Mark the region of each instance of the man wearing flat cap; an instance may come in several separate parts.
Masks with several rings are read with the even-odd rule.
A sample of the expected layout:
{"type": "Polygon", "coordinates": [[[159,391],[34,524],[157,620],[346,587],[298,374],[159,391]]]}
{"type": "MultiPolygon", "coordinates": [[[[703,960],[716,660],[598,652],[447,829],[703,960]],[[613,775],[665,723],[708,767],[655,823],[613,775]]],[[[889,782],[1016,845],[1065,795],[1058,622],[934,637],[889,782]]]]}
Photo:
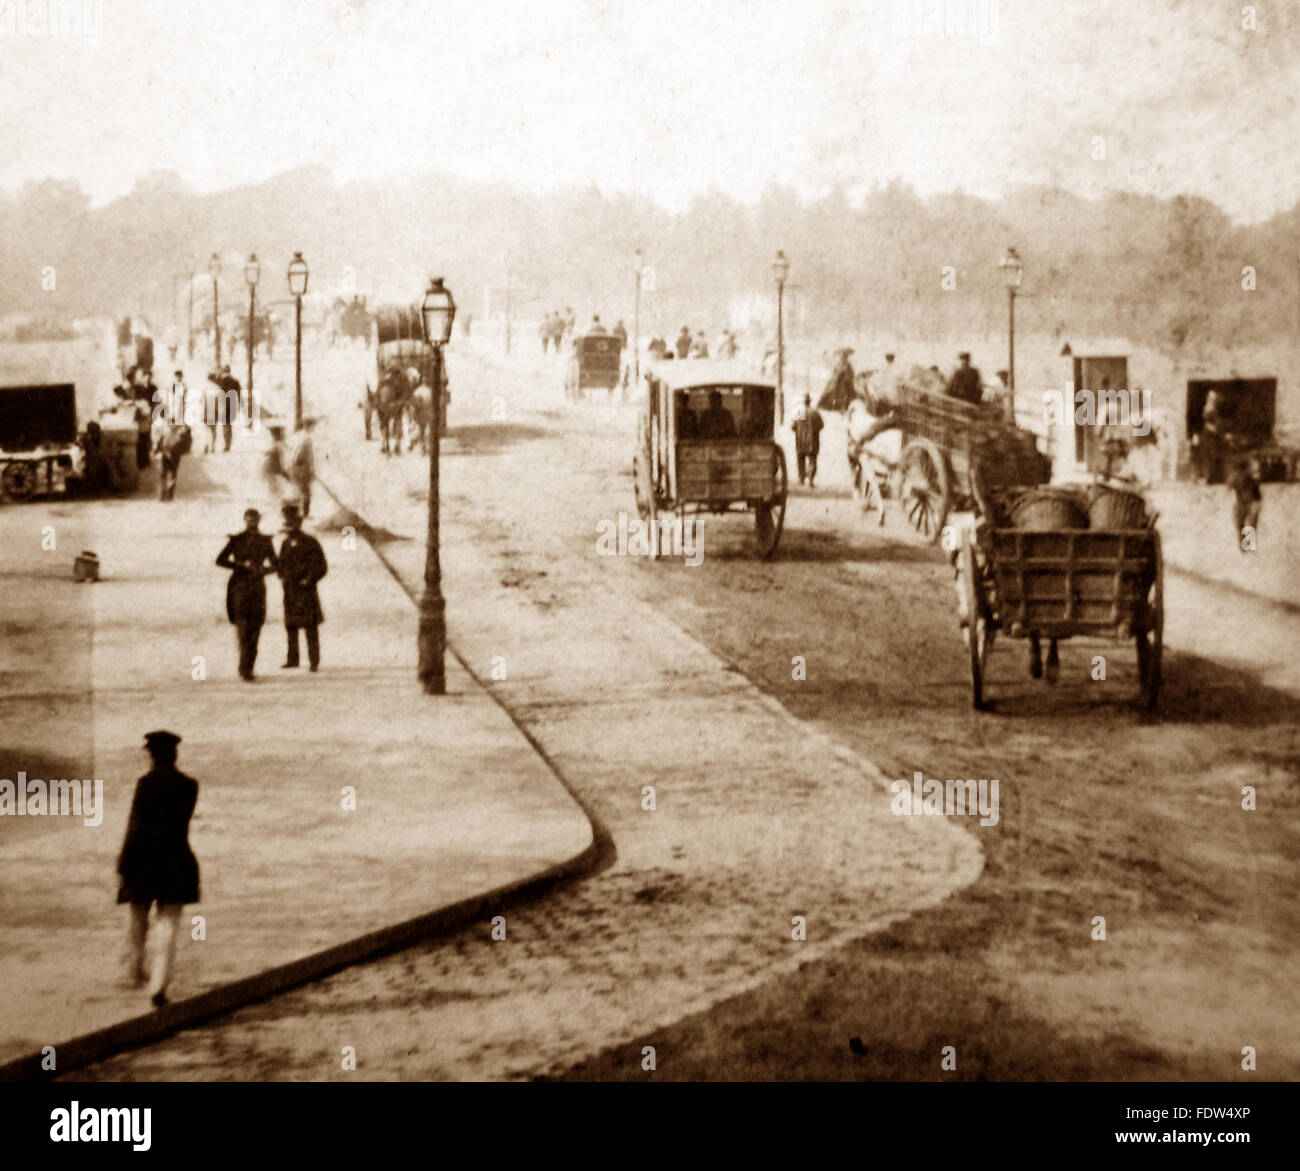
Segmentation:
{"type": "Polygon", "coordinates": [[[982,401],[982,380],[979,370],[971,365],[971,353],[963,352],[958,355],[960,365],[954,372],[949,382],[946,393],[949,396],[977,406],[982,401]]]}
{"type": "Polygon", "coordinates": [[[145,748],[151,759],[151,769],[137,781],[117,869],[121,879],[117,902],[130,904],[127,981],[136,988],[148,981],[148,991],[155,1008],[164,1005],[174,963],[179,919],[184,904],[199,902],[199,867],[188,841],[188,827],[197,801],[198,783],[175,768],[179,735],[161,729],[145,734],[145,748]],[[144,957],[150,907],[155,903],[158,932],[151,973],[145,971],[144,957]]]}
{"type": "Polygon", "coordinates": [[[305,631],[310,671],[317,672],[320,659],[319,624],[324,620],[316,585],[327,573],[326,559],[319,541],[301,530],[302,516],[300,507],[295,502],[287,502],[281,507],[287,532],[279,550],[277,572],[283,584],[283,609],[287,640],[287,658],[281,669],[293,669],[299,666],[299,628],[305,631]]]}
{"type": "Polygon", "coordinates": [[[260,631],[265,620],[266,608],[265,576],[277,570],[277,560],[271,538],[259,531],[260,515],[254,508],[244,512],[245,531],[231,536],[216,560],[217,567],[233,570],[228,583],[226,603],[228,619],[236,628],[239,651],[239,676],[247,682],[253,681],[260,631]]]}

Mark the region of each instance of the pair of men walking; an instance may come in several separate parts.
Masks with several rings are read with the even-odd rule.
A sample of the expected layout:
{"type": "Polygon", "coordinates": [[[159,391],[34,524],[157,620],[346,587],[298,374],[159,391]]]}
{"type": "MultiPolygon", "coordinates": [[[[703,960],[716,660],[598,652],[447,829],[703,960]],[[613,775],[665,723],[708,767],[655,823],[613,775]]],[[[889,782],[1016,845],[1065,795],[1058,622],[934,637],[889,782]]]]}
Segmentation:
{"type": "Polygon", "coordinates": [[[231,536],[215,562],[219,567],[232,570],[227,589],[227,617],[235,625],[239,652],[239,676],[247,682],[253,681],[260,634],[266,615],[265,577],[275,572],[282,580],[288,655],[282,669],[299,667],[299,629],[305,630],[310,671],[318,671],[320,656],[318,625],[323,621],[317,586],[328,570],[322,547],[316,539],[301,531],[302,515],[298,504],[288,501],[281,507],[287,532],[277,555],[270,537],[259,531],[260,513],[253,508],[244,512],[245,531],[231,536]]]}

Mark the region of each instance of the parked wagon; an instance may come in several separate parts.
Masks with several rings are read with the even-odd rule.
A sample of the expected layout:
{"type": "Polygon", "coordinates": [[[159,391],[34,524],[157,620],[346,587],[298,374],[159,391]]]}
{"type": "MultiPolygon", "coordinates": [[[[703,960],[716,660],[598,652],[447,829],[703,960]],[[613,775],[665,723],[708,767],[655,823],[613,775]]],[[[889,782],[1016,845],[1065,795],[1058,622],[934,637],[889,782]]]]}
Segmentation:
{"type": "Polygon", "coordinates": [[[1007,420],[1000,410],[987,404],[972,404],[940,394],[903,385],[897,410],[903,440],[896,476],[896,491],[909,525],[928,543],[938,542],[951,512],[982,508],[981,499],[1014,486],[1047,484],[1051,476],[1051,461],[1037,450],[1035,435],[1007,420]]]}
{"type": "Polygon", "coordinates": [[[787,497],[787,468],[783,450],[774,438],[775,384],[733,363],[698,360],[689,362],[657,364],[645,377],[647,394],[638,423],[638,443],[633,468],[638,513],[649,528],[658,527],[660,514],[674,511],[682,524],[687,516],[745,510],[754,514],[758,552],[765,560],[775,553],[783,528],[787,497]]]}
{"type": "Polygon", "coordinates": [[[6,497],[21,501],[29,500],[42,490],[49,496],[63,487],[68,474],[72,471],[77,450],[76,396],[73,383],[0,388],[0,487],[6,497]]]}
{"type": "Polygon", "coordinates": [[[586,397],[591,390],[605,390],[610,398],[620,384],[622,373],[622,343],[617,336],[606,334],[594,334],[574,338],[565,373],[565,393],[570,400],[577,401],[586,397]]]}
{"type": "Polygon", "coordinates": [[[1142,707],[1154,710],[1161,686],[1163,623],[1163,566],[1159,534],[1141,506],[1119,513],[1114,506],[1139,499],[1130,493],[1093,490],[1092,525],[1082,518],[1069,521],[1069,527],[1009,527],[1005,511],[967,534],[958,554],[958,577],[969,658],[973,707],[983,709],[986,664],[999,635],[1030,640],[1032,664],[1039,663],[1039,640],[1051,640],[1046,680],[1055,681],[1056,642],[1076,635],[1134,640],[1142,707]]]}

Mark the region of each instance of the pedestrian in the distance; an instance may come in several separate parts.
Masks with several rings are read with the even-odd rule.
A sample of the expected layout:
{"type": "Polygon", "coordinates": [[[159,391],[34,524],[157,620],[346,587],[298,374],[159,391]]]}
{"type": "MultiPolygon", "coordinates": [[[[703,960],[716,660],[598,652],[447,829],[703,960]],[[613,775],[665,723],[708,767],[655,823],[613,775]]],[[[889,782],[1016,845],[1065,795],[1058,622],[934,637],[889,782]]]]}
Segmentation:
{"type": "Polygon", "coordinates": [[[162,729],[145,735],[145,748],[151,759],[151,769],[137,781],[117,869],[121,879],[117,902],[130,904],[127,981],[136,988],[148,981],[148,991],[155,1008],[164,1005],[174,963],[180,913],[184,905],[199,902],[199,866],[188,842],[188,826],[197,801],[198,783],[176,769],[177,747],[182,737],[162,729]],[[144,961],[150,906],[155,903],[158,933],[151,972],[146,972],[144,961]]]}
{"type": "Polygon", "coordinates": [[[796,457],[799,482],[803,485],[806,476],[809,488],[814,487],[820,443],[820,434],[824,426],[824,422],[818,410],[812,406],[810,394],[804,394],[801,412],[797,412],[793,425],[796,447],[796,457]]]}
{"type": "Polygon", "coordinates": [[[1240,459],[1227,479],[1227,486],[1234,492],[1234,515],[1235,537],[1240,552],[1253,551],[1257,548],[1257,537],[1262,498],[1259,482],[1249,459],[1240,459]]]}
{"type": "Polygon", "coordinates": [[[239,677],[247,682],[253,681],[261,628],[265,621],[266,607],[265,577],[277,570],[277,560],[271,538],[259,531],[260,513],[253,508],[244,513],[245,531],[231,536],[216,560],[217,566],[232,570],[227,589],[227,613],[229,621],[235,625],[239,652],[239,677]]]}
{"type": "Polygon", "coordinates": [[[287,532],[279,550],[277,571],[283,586],[283,610],[287,639],[287,657],[281,669],[299,668],[299,628],[305,631],[310,671],[317,672],[320,663],[319,626],[323,617],[317,586],[327,572],[327,562],[319,541],[301,530],[302,512],[295,502],[286,502],[281,508],[287,532]]]}
{"type": "Polygon", "coordinates": [[[309,516],[314,476],[314,449],[311,431],[315,421],[308,418],[294,434],[289,448],[287,475],[294,488],[301,505],[301,510],[304,517],[309,516]]]}
{"type": "Polygon", "coordinates": [[[187,425],[160,424],[155,428],[157,435],[154,447],[159,463],[159,500],[165,502],[173,501],[181,460],[192,447],[192,433],[187,425]]]}

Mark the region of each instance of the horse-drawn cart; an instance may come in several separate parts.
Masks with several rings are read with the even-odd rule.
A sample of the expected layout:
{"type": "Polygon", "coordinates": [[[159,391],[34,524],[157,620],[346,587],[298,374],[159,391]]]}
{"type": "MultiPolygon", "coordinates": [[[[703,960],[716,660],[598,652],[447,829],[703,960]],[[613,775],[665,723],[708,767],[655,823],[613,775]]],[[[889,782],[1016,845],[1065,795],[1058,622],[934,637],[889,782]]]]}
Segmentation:
{"type": "Polygon", "coordinates": [[[1038,531],[1023,527],[1002,527],[1006,514],[967,533],[958,557],[958,586],[970,664],[973,707],[983,709],[985,668],[998,635],[1030,640],[1030,669],[1036,676],[1041,669],[1039,640],[1050,639],[1047,682],[1055,681],[1057,664],[1056,642],[1076,635],[1135,640],[1142,707],[1154,710],[1161,685],[1163,621],[1163,570],[1160,540],[1153,521],[1130,513],[1119,522],[1133,527],[1061,527],[1038,531]]]}
{"type": "Polygon", "coordinates": [[[783,528],[787,496],[787,470],[783,448],[774,439],[775,387],[771,382],[732,363],[698,360],[658,364],[645,376],[647,394],[638,423],[638,444],[633,463],[638,513],[649,529],[657,530],[660,513],[675,512],[683,525],[687,516],[749,510],[754,514],[759,555],[765,559],[774,554],[783,528]]]}
{"type": "Polygon", "coordinates": [[[601,389],[611,398],[621,382],[623,344],[617,336],[606,334],[593,334],[574,338],[565,373],[565,392],[570,401],[578,401],[586,397],[590,390],[601,389]]]}
{"type": "Polygon", "coordinates": [[[938,542],[950,512],[982,507],[981,499],[1008,487],[1045,484],[1051,478],[1051,462],[1037,450],[1035,436],[1007,420],[998,408],[987,404],[972,404],[940,394],[905,385],[901,387],[896,411],[903,440],[897,470],[898,496],[909,524],[928,543],[938,542]]]}
{"type": "Polygon", "coordinates": [[[432,437],[434,409],[433,386],[435,379],[441,380],[441,409],[439,413],[439,434],[445,434],[447,409],[450,401],[445,370],[426,339],[419,305],[385,305],[375,315],[376,351],[375,384],[373,388],[367,383],[363,402],[365,434],[367,441],[372,437],[372,421],[377,423],[383,454],[400,454],[405,419],[408,415],[414,431],[411,441],[412,450],[418,442],[426,454],[432,437]]]}

